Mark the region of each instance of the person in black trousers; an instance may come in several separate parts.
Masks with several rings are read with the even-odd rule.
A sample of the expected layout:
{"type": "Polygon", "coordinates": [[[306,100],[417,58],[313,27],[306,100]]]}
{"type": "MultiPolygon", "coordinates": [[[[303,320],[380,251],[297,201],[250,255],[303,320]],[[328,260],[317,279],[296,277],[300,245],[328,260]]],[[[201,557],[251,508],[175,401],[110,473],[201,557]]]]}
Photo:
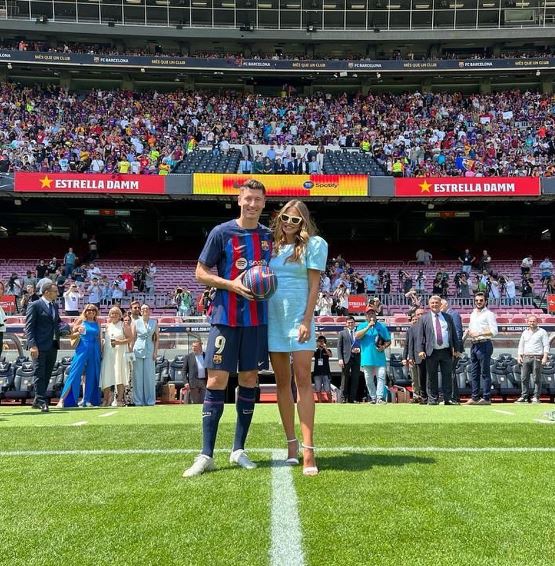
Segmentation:
{"type": "Polygon", "coordinates": [[[347,316],[347,328],[339,333],[337,350],[338,354],[338,363],[342,370],[341,393],[342,391],[343,402],[352,403],[357,400],[357,396],[360,377],[360,372],[361,352],[359,343],[355,338],[355,320],[353,316],[347,316]]]}
{"type": "Polygon", "coordinates": [[[430,312],[422,316],[417,327],[417,341],[419,358],[426,361],[428,400],[428,405],[437,405],[439,400],[438,369],[441,369],[443,397],[445,405],[453,405],[452,394],[452,383],[453,361],[455,353],[461,351],[453,319],[446,313],[441,313],[441,297],[437,295],[432,295],[429,300],[430,312]]]}
{"type": "Polygon", "coordinates": [[[427,404],[427,382],[426,365],[425,361],[418,356],[419,348],[417,344],[418,329],[418,325],[425,312],[423,308],[418,308],[415,312],[412,319],[412,325],[407,329],[404,349],[403,354],[403,363],[407,368],[412,381],[413,389],[413,403],[427,404]]]}
{"type": "Polygon", "coordinates": [[[48,283],[42,286],[42,298],[29,304],[27,308],[25,328],[28,349],[35,364],[34,386],[35,396],[32,407],[48,413],[48,400],[46,396],[46,392],[50,377],[56,360],[59,347],[60,330],[67,334],[67,329],[61,329],[61,321],[57,306],[55,302],[58,294],[57,286],[53,283],[48,283]]]}

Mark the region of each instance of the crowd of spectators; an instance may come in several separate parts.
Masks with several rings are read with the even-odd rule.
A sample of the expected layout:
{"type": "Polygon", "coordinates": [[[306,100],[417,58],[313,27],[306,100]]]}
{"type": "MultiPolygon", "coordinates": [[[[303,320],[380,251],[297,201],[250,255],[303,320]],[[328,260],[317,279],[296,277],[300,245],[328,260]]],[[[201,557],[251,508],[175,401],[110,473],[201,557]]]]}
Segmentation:
{"type": "Polygon", "coordinates": [[[219,58],[237,60],[249,59],[268,60],[382,60],[426,60],[459,59],[514,58],[530,58],[553,57],[553,51],[549,48],[540,48],[524,50],[499,50],[494,53],[490,48],[486,47],[479,51],[448,49],[433,55],[428,53],[417,53],[395,49],[390,53],[378,53],[372,56],[365,56],[347,51],[339,57],[321,53],[307,54],[289,53],[282,49],[275,49],[271,52],[256,50],[236,52],[211,50],[196,50],[190,51],[165,46],[158,43],[152,43],[145,47],[118,46],[100,43],[76,42],[65,42],[55,45],[48,41],[17,39],[4,39],[0,44],[0,48],[27,51],[65,53],[76,53],[100,55],[135,55],[142,56],[195,57],[207,59],[219,58]]]}
{"type": "Polygon", "coordinates": [[[508,273],[501,273],[495,269],[490,256],[486,249],[479,257],[471,256],[470,261],[465,262],[469,250],[465,250],[458,259],[461,264],[460,270],[454,272],[440,265],[431,282],[428,282],[426,272],[417,264],[429,265],[429,261],[417,261],[416,270],[402,269],[393,274],[383,268],[363,273],[354,269],[352,265],[340,255],[330,259],[325,273],[321,274],[320,291],[316,307],[316,313],[322,316],[349,314],[349,295],[367,295],[367,304],[372,307],[379,316],[383,314],[383,303],[388,304],[390,295],[397,295],[395,303],[406,306],[409,316],[419,308],[424,307],[428,296],[432,294],[445,298],[469,299],[468,304],[475,293],[482,292],[492,305],[503,304],[507,306],[516,305],[519,297],[532,298],[555,292],[555,277],[553,273],[553,265],[549,258],[545,258],[539,265],[541,280],[535,282],[531,274],[533,261],[530,255],[522,260],[520,279],[514,278],[508,273]]]}
{"type": "Polygon", "coordinates": [[[29,303],[40,298],[44,285],[54,283],[58,290],[58,297],[66,314],[74,314],[83,300],[99,308],[103,306],[120,305],[124,297],[130,297],[132,293],[141,293],[151,297],[156,293],[155,283],[157,272],[156,263],[150,262],[127,268],[114,278],[109,278],[94,261],[90,261],[90,251],[82,263],[70,247],[68,251],[61,260],[55,257],[49,260],[42,260],[32,269],[28,269],[23,277],[14,271],[5,286],[6,294],[14,297],[16,312],[24,314],[29,303]]]}
{"type": "MultiPolygon", "coordinates": [[[[372,154],[388,173],[398,176],[552,176],[555,171],[555,127],[551,118],[555,109],[550,95],[516,91],[489,94],[429,93],[336,95],[317,93],[312,96],[273,97],[233,92],[215,93],[197,91],[135,92],[95,89],[82,93],[72,92],[56,87],[26,87],[4,82],[0,87],[0,172],[23,171],[168,174],[187,152],[204,147],[218,150],[224,146],[261,144],[284,150],[291,158],[293,145],[350,148],[372,154]]],[[[322,168],[317,152],[314,167],[318,172],[322,168]]],[[[294,151],[301,157],[304,151],[300,148],[294,151]]]]}

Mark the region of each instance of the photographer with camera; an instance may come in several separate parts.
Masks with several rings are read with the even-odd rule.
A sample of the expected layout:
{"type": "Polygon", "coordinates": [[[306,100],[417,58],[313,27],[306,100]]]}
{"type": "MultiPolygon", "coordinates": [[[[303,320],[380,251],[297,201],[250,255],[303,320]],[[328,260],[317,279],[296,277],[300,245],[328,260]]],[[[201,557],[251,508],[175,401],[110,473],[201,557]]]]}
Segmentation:
{"type": "Polygon", "coordinates": [[[398,292],[401,293],[406,293],[412,286],[412,280],[407,272],[402,269],[398,271],[398,292]],[[405,281],[408,281],[406,280],[410,280],[410,284],[408,288],[409,289],[405,289],[405,281]]]}
{"type": "Polygon", "coordinates": [[[391,276],[389,272],[384,272],[383,275],[381,282],[382,294],[386,295],[390,294],[391,290],[391,276]]]}
{"type": "Polygon", "coordinates": [[[373,404],[381,404],[385,402],[384,396],[385,392],[386,364],[385,351],[391,343],[391,336],[386,326],[382,323],[377,321],[376,314],[372,307],[368,306],[366,310],[366,322],[360,323],[356,330],[355,339],[360,343],[361,353],[361,368],[363,371],[369,396],[369,402],[373,404]],[[378,379],[374,383],[374,377],[378,379]]]}
{"type": "Polygon", "coordinates": [[[193,300],[191,294],[186,287],[177,287],[174,293],[173,299],[172,301],[175,306],[177,310],[176,315],[181,317],[185,317],[190,316],[192,304],[193,300]]]}
{"type": "Polygon", "coordinates": [[[424,270],[419,270],[417,275],[416,280],[415,288],[418,293],[423,293],[425,292],[425,288],[426,276],[423,271],[424,270]]]}
{"type": "Polygon", "coordinates": [[[314,369],[313,373],[314,383],[314,389],[319,403],[320,402],[332,402],[331,391],[331,372],[329,362],[332,353],[327,344],[327,340],[325,336],[319,336],[317,340],[317,348],[314,354],[314,369]]]}
{"type": "Polygon", "coordinates": [[[531,298],[534,296],[533,287],[534,281],[530,274],[528,272],[522,276],[521,289],[521,296],[526,299],[527,297],[531,298]]]}

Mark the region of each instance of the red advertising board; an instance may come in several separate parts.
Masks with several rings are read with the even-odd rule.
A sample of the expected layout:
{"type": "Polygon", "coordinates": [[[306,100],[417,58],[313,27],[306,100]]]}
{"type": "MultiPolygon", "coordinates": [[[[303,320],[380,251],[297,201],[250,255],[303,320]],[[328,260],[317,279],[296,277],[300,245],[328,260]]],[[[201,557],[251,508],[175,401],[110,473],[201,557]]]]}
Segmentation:
{"type": "Polygon", "coordinates": [[[96,174],[64,173],[37,173],[15,172],[14,191],[19,192],[65,193],[73,193],[92,194],[96,193],[123,194],[165,194],[165,176],[151,175],[96,174]]]}
{"type": "Polygon", "coordinates": [[[349,295],[348,300],[348,313],[364,313],[366,309],[368,299],[366,295],[349,295]]]}
{"type": "Polygon", "coordinates": [[[547,296],[547,302],[548,312],[551,313],[555,314],[555,294],[550,294],[548,295],[547,296]]]}
{"type": "Polygon", "coordinates": [[[15,313],[15,297],[12,295],[2,295],[4,296],[0,296],[0,305],[6,314],[10,314],[15,313]]]}
{"type": "Polygon", "coordinates": [[[541,194],[540,179],[536,177],[472,177],[420,178],[395,178],[395,197],[445,198],[470,198],[493,197],[531,196],[537,196],[541,194]]]}

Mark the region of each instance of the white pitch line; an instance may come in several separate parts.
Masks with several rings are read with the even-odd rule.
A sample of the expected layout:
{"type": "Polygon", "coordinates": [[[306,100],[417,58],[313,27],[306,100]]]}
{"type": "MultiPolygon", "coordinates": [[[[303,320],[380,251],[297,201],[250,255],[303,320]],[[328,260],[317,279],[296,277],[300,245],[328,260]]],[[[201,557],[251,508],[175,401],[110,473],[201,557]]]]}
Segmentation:
{"type": "Polygon", "coordinates": [[[111,416],[118,413],[116,412],[118,411],[112,411],[110,412],[99,415],[98,414],[99,418],[102,417],[107,417],[111,416]]]}
{"type": "MultiPolygon", "coordinates": [[[[317,452],[330,453],[455,453],[555,453],[555,447],[421,447],[400,446],[396,447],[373,446],[359,447],[340,446],[336,447],[319,447],[317,452]]],[[[163,449],[100,449],[66,450],[26,450],[0,451],[0,457],[19,456],[67,456],[71,455],[84,456],[93,456],[104,455],[108,456],[127,455],[177,455],[198,454],[198,449],[183,448],[183,449],[161,448],[163,449]]],[[[261,454],[272,454],[277,450],[272,448],[249,448],[249,452],[261,454]]],[[[229,449],[217,449],[216,453],[229,453],[229,449]]],[[[84,421],[73,425],[87,423],[84,421]]],[[[553,421],[542,421],[548,423],[553,421]]]]}
{"type": "Polygon", "coordinates": [[[502,414],[514,416],[515,414],[514,412],[502,410],[496,409],[492,409],[492,411],[497,413],[502,414]]]}
{"type": "Polygon", "coordinates": [[[272,469],[271,484],[272,488],[271,503],[271,535],[270,566],[304,566],[304,561],[302,542],[302,533],[298,509],[298,502],[293,480],[292,467],[285,464],[286,453],[282,450],[271,451],[272,459],[272,469]]]}
{"type": "Polygon", "coordinates": [[[74,423],[71,423],[70,427],[71,426],[82,426],[88,423],[88,421],[79,421],[74,423]]]}
{"type": "Polygon", "coordinates": [[[545,424],[555,424],[555,421],[551,420],[539,419],[535,419],[535,422],[545,424]]]}

